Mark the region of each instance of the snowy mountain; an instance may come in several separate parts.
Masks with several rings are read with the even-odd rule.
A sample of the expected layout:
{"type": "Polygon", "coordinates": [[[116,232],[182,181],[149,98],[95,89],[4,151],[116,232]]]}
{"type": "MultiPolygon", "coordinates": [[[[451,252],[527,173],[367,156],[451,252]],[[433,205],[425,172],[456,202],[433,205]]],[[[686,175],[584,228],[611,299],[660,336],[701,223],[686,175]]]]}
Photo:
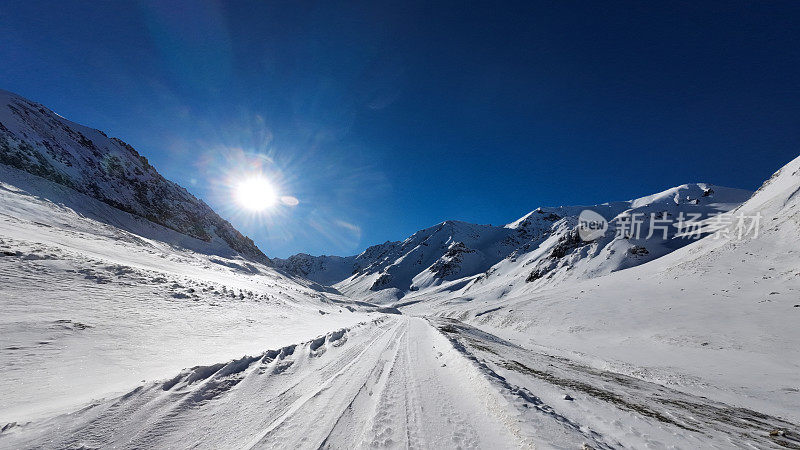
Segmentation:
{"type": "Polygon", "coordinates": [[[272,261],[276,268],[282,269],[292,275],[307,279],[325,285],[332,285],[352,275],[355,265],[356,256],[346,257],[321,255],[323,256],[314,256],[304,253],[300,253],[285,259],[277,258],[273,258],[272,261]]]}
{"type": "Polygon", "coordinates": [[[590,206],[540,208],[503,227],[448,221],[420,231],[401,242],[389,242],[371,247],[359,255],[347,257],[298,255],[274,261],[277,266],[295,275],[333,286],[341,292],[373,301],[392,301],[414,292],[435,289],[455,290],[484,283],[489,279],[501,277],[510,283],[528,282],[537,285],[551,284],[570,278],[589,278],[631,267],[653,260],[693,241],[677,235],[679,231],[673,224],[682,218],[698,217],[703,219],[732,209],[752,195],[747,191],[698,183],[683,185],[652,195],[633,200],[590,206]],[[581,240],[578,231],[578,217],[583,210],[593,211],[608,220],[609,230],[604,236],[588,241],[581,240]],[[623,228],[627,228],[627,233],[616,233],[623,228]]]}
{"type": "MultiPolygon", "coordinates": [[[[535,346],[550,354],[594,367],[669,386],[682,391],[761,411],[798,424],[800,399],[797,388],[800,384],[800,328],[796,327],[800,316],[800,243],[800,156],[774,174],[750,199],[720,218],[721,232],[694,242],[647,263],[598,277],[542,286],[534,283],[508,284],[505,277],[493,277],[468,289],[406,296],[404,314],[432,314],[454,318],[529,348],[535,346]],[[757,233],[736,233],[740,217],[758,224],[757,233]]],[[[779,433],[773,435],[784,446],[797,445],[797,440],[787,443],[779,433]]],[[[723,420],[728,413],[716,410],[717,420],[723,420]]]]}
{"type": "Polygon", "coordinates": [[[687,244],[676,230],[648,239],[627,232],[575,240],[581,208],[541,208],[502,228],[449,222],[422,231],[403,242],[387,242],[350,258],[296,256],[273,267],[212,249],[224,241],[205,242],[141,218],[65,186],[8,166],[0,166],[0,304],[0,448],[603,448],[793,448],[800,445],[797,387],[800,383],[797,294],[800,290],[797,235],[800,230],[800,157],[780,171],[742,206],[734,207],[748,193],[707,185],[686,185],[637,200],[591,207],[614,226],[640,212],[668,217],[682,213],[730,211],[720,217],[762,214],[762,233],[742,239],[712,235],[687,244]],[[388,301],[398,291],[405,296],[393,309],[366,304],[359,292],[388,301]],[[337,280],[339,289],[354,288],[356,299],[317,286],[337,280]],[[383,273],[393,274],[387,288],[369,289],[383,273]],[[288,271],[303,272],[316,281],[283,276],[288,271]]]}
{"type": "MultiPolygon", "coordinates": [[[[320,293],[283,276],[270,267],[176,249],[89,219],[7,182],[0,188],[0,203],[8,213],[0,223],[0,273],[9,286],[0,323],[0,417],[0,448],[567,448],[794,448],[800,445],[797,311],[800,198],[800,157],[778,173],[749,200],[727,215],[761,213],[765,224],[760,235],[743,239],[706,237],[646,263],[586,279],[571,278],[545,285],[493,275],[476,284],[457,282],[461,288],[410,291],[399,308],[403,314],[380,314],[342,296],[320,293]]],[[[577,213],[567,208],[540,209],[504,228],[451,223],[425,230],[428,237],[452,233],[485,254],[498,247],[500,233],[541,232],[539,245],[564,243],[556,236],[574,228],[553,225],[577,213]],[[464,229],[493,238],[470,241],[464,229]]],[[[691,185],[636,201],[607,206],[615,216],[640,208],[729,208],[724,188],[696,187],[706,200],[687,199],[691,185]]],[[[363,255],[378,262],[403,243],[387,243],[363,255]]],[[[516,277],[528,276],[532,268],[506,258],[516,277]]],[[[298,269],[321,272],[310,257],[297,257],[298,269]]],[[[611,236],[598,239],[598,247],[627,244],[611,236]]],[[[324,263],[342,263],[338,257],[319,259],[327,274],[336,274],[324,263]]]]}
{"type": "Polygon", "coordinates": [[[350,257],[298,255],[272,263],[204,204],[163,178],[131,149],[12,94],[4,93],[7,108],[0,116],[0,352],[0,449],[82,448],[800,448],[800,330],[797,326],[800,309],[800,157],[789,163],[754,193],[704,184],[687,184],[635,200],[590,206],[540,208],[502,227],[447,221],[396,242],[387,242],[350,257]],[[737,233],[744,217],[757,218],[755,233],[737,233]]]}
{"type": "Polygon", "coordinates": [[[121,210],[210,244],[216,248],[227,247],[229,252],[234,252],[254,261],[268,262],[267,258],[250,239],[242,235],[229,223],[220,217],[206,204],[178,185],[165,179],[134,148],[117,138],[110,138],[101,131],[70,122],[44,106],[0,89],[0,163],[38,176],[68,187],[121,210]]]}
{"type": "Polygon", "coordinates": [[[372,308],[329,293],[322,293],[302,280],[288,279],[267,265],[234,254],[224,255],[224,249],[132,215],[68,187],[0,164],[0,374],[0,428],[10,423],[78,407],[93,399],[119,392],[144,380],[171,377],[183,368],[258,352],[277,344],[288,345],[367,320],[372,308]]]}

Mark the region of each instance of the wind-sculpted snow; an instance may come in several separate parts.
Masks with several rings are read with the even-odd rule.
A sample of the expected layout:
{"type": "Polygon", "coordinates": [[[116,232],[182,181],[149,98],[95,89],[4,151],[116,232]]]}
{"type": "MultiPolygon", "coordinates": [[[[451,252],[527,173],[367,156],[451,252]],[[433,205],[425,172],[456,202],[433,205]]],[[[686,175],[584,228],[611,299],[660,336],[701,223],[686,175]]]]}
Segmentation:
{"type": "Polygon", "coordinates": [[[377,306],[362,302],[355,303],[337,294],[320,292],[301,280],[290,280],[265,265],[257,263],[124,212],[65,187],[4,166],[0,170],[0,301],[0,425],[62,411],[94,398],[127,389],[145,379],[167,376],[181,367],[216,361],[276,344],[285,345],[364,320],[377,306]],[[77,211],[57,201],[65,197],[73,198],[77,211]],[[123,224],[128,231],[109,224],[123,224]]]}
{"type": "Polygon", "coordinates": [[[275,259],[275,264],[290,273],[332,286],[343,293],[377,302],[392,302],[401,297],[440,291],[455,292],[477,289],[498,279],[507,284],[531,283],[536,286],[553,285],[569,279],[586,279],[639,265],[660,257],[693,241],[676,236],[677,227],[671,226],[666,236],[655,226],[651,229],[652,217],[669,220],[676,225],[681,218],[697,214],[703,219],[733,209],[750,196],[751,192],[699,183],[679,186],[660,193],[629,201],[587,206],[540,208],[503,227],[448,221],[416,233],[402,242],[389,242],[371,247],[360,255],[347,257],[296,255],[285,260],[275,259]],[[578,216],[588,208],[604,217],[610,224],[609,231],[602,237],[585,243],[577,234],[578,216]],[[641,222],[636,233],[617,233],[622,223],[633,218],[641,222]]]}
{"type": "Polygon", "coordinates": [[[793,447],[800,443],[797,426],[780,418],[685,393],[661,385],[526,348],[454,320],[385,316],[320,336],[315,339],[216,364],[192,367],[165,381],[146,383],[118,397],[95,401],[73,413],[33,422],[10,424],[0,434],[1,448],[490,448],[635,448],[677,446],[683,448],[756,448],[793,447]]]}
{"type": "MultiPolygon", "coordinates": [[[[444,448],[530,447],[537,438],[517,420],[518,411],[505,400],[469,361],[460,356],[443,337],[423,320],[396,316],[373,320],[306,342],[219,364],[191,368],[166,381],[145,384],[119,397],[95,402],[74,413],[31,423],[17,424],[0,433],[0,447],[39,448],[361,448],[391,447],[444,448]]],[[[584,439],[581,433],[567,430],[557,434],[576,449],[584,439]]],[[[544,424],[560,431],[564,427],[555,421],[544,424]]]]}
{"type": "MultiPolygon", "coordinates": [[[[102,132],[69,121],[43,106],[6,91],[0,90],[0,165],[11,166],[70,188],[99,200],[107,204],[186,235],[210,243],[216,240],[224,242],[227,247],[247,258],[262,262],[269,261],[249,238],[242,235],[203,202],[178,185],[165,179],[134,148],[117,138],[110,138],[102,132]]],[[[81,207],[78,203],[65,206],[81,207]]]]}

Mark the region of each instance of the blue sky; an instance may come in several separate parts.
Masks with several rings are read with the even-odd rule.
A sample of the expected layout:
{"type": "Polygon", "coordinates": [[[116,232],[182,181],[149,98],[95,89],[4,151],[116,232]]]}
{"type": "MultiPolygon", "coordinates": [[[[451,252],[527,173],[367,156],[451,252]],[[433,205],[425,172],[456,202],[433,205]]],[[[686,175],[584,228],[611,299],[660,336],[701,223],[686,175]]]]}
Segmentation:
{"type": "Polygon", "coordinates": [[[375,243],[402,239],[419,229],[449,219],[498,224],[509,222],[538,206],[594,203],[635,198],[687,182],[703,181],[751,190],[799,152],[800,124],[800,2],[528,2],[499,4],[495,2],[268,2],[57,2],[5,1],[0,6],[0,87],[43,103],[69,119],[98,128],[133,145],[165,175],[202,198],[274,257],[302,251],[314,254],[354,254],[375,243]],[[281,206],[267,216],[250,216],[236,207],[221,180],[238,170],[260,167],[276,178],[282,192],[300,199],[296,207],[281,206]]]}

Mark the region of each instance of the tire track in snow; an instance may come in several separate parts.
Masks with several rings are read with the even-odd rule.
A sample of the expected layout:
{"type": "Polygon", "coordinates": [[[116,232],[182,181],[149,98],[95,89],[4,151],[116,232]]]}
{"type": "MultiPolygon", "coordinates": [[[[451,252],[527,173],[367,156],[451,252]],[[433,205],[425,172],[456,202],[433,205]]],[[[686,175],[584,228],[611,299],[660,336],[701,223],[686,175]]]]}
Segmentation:
{"type": "MultiPolygon", "coordinates": [[[[345,330],[340,330],[311,341],[220,364],[192,368],[167,381],[140,386],[122,397],[95,403],[75,413],[17,427],[0,435],[1,448],[258,448],[374,448],[378,447],[445,448],[529,447],[537,439],[520,426],[524,418],[475,365],[455,349],[447,338],[423,319],[404,316],[388,316],[345,330]]],[[[568,447],[579,448],[584,436],[567,436],[568,447]]]]}
{"type": "Polygon", "coordinates": [[[334,425],[319,448],[350,448],[364,445],[365,433],[368,427],[365,423],[361,424],[363,428],[360,433],[354,431],[359,427],[359,416],[374,417],[380,403],[376,400],[378,396],[382,396],[385,391],[388,377],[397,366],[399,352],[408,334],[407,327],[403,326],[398,339],[392,339],[386,353],[392,352],[392,357],[385,359],[379,359],[371,372],[347,406],[342,412],[334,425]]]}
{"type": "Polygon", "coordinates": [[[523,348],[495,336],[453,319],[430,319],[466,356],[474,360],[488,376],[495,378],[512,394],[534,404],[541,412],[557,414],[568,424],[582,430],[596,430],[586,437],[596,439],[592,446],[624,447],[663,446],[665,441],[678,442],[689,448],[800,448],[800,427],[779,418],[682,392],[654,383],[615,373],[588,367],[562,357],[555,357],[523,348]],[[567,402],[561,398],[559,412],[530,392],[538,392],[551,398],[563,396],[566,390],[575,398],[567,402]]]}

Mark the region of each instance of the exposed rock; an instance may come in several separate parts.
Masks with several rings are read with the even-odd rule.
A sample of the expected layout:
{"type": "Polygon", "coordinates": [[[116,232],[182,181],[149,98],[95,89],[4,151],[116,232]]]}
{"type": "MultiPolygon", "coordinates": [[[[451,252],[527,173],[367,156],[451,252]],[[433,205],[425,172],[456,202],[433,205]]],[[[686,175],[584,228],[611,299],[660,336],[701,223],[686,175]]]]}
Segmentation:
{"type": "Polygon", "coordinates": [[[68,187],[97,199],[120,210],[130,213],[189,236],[208,242],[217,237],[227,243],[230,248],[247,258],[262,262],[270,261],[250,239],[242,235],[228,222],[220,217],[207,205],[180,186],[164,178],[130,145],[117,138],[109,138],[102,132],[68,121],[43,106],[0,89],[0,163],[19,169],[68,187]]]}

